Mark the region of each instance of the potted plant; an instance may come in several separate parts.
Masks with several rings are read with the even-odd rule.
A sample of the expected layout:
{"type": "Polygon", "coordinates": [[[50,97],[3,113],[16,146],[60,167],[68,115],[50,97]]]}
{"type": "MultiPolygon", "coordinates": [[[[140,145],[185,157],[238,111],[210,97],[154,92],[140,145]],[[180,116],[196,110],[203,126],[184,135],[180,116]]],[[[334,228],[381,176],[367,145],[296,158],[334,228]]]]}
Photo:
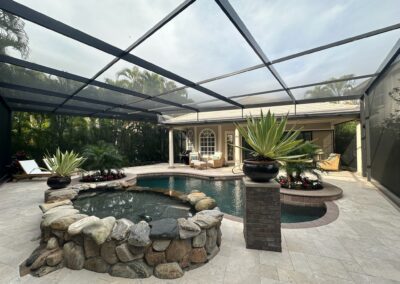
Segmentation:
{"type": "Polygon", "coordinates": [[[239,146],[235,146],[245,150],[250,151],[253,157],[244,161],[243,168],[244,173],[253,181],[258,182],[267,182],[277,176],[279,172],[279,168],[280,164],[289,161],[300,161],[304,155],[287,155],[291,152],[302,147],[305,141],[296,139],[301,131],[293,129],[286,131],[287,120],[287,116],[279,120],[268,110],[266,117],[261,110],[261,118],[255,118],[251,116],[247,118],[247,123],[244,127],[235,122],[235,125],[240,133],[251,148],[251,149],[239,146]]]}
{"type": "Polygon", "coordinates": [[[54,156],[47,155],[43,158],[47,160],[49,169],[53,175],[47,179],[47,185],[53,189],[59,189],[65,187],[71,183],[71,176],[74,171],[81,166],[85,159],[86,158],[81,157],[73,151],[65,151],[63,154],[58,147],[54,156]]]}

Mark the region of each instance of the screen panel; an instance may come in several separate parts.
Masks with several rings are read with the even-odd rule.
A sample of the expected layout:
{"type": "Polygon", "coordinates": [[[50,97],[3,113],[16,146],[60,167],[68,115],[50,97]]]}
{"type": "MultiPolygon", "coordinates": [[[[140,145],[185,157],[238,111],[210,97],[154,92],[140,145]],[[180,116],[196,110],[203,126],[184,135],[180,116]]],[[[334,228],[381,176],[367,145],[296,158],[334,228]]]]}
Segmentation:
{"type": "Polygon", "coordinates": [[[18,0],[18,2],[77,29],[107,42],[120,48],[125,49],[151,28],[159,21],[184,1],[180,0],[154,0],[150,1],[146,0],[108,0],[104,1],[90,0],[79,1],[75,0],[58,1],[48,0],[18,0]]]}
{"type": "Polygon", "coordinates": [[[64,98],[57,97],[40,94],[27,92],[23,91],[8,89],[4,88],[0,88],[0,95],[5,98],[28,100],[36,102],[40,102],[49,103],[59,104],[63,102],[64,98]]]}
{"type": "Polygon", "coordinates": [[[291,100],[286,91],[280,91],[276,92],[270,93],[256,95],[246,96],[242,96],[233,98],[235,101],[246,106],[246,105],[270,103],[283,102],[288,101],[286,102],[291,102],[291,100]]]}
{"type": "Polygon", "coordinates": [[[229,0],[232,5],[261,47],[271,60],[347,38],[399,23],[400,19],[400,6],[397,0],[373,1],[356,0],[352,1],[328,1],[312,0],[298,1],[294,0],[278,1],[252,0],[251,1],[229,0]]]}
{"type": "Polygon", "coordinates": [[[181,76],[196,82],[230,72],[261,63],[261,62],[215,2],[206,0],[208,1],[197,1],[190,6],[160,30],[142,44],[132,51],[133,54],[158,65],[181,76]]]}

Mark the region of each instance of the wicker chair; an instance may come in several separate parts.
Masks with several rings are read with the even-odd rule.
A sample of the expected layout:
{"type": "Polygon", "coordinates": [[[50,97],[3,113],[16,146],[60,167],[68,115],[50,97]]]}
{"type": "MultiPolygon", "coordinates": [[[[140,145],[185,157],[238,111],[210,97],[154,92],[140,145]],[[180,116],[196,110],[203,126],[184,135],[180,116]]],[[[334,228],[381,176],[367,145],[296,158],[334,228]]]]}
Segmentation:
{"type": "Polygon", "coordinates": [[[207,162],[208,166],[212,168],[219,168],[224,166],[225,160],[223,156],[222,152],[215,152],[214,155],[210,156],[210,158],[207,162]]]}
{"type": "Polygon", "coordinates": [[[339,154],[334,153],[330,154],[328,158],[317,163],[317,166],[321,169],[327,171],[339,171],[340,167],[340,159],[341,155],[339,154]]]}

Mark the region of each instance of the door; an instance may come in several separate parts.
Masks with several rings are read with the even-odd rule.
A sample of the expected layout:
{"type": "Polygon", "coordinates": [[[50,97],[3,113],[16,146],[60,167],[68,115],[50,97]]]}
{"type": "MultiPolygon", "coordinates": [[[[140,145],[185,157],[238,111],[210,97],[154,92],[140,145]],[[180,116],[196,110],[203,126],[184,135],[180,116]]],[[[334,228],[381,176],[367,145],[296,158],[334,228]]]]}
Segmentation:
{"type": "Polygon", "coordinates": [[[225,147],[226,161],[229,162],[234,162],[234,145],[233,147],[234,141],[234,132],[232,131],[225,131],[225,147]]]}

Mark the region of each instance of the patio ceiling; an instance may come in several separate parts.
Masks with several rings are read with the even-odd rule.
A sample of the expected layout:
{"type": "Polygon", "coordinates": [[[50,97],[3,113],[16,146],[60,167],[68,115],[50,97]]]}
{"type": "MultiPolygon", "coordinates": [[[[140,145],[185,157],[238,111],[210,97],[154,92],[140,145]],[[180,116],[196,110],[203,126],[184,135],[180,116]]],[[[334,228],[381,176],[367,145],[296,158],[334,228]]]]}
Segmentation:
{"type": "Polygon", "coordinates": [[[1,13],[0,32],[0,94],[12,110],[157,121],[158,116],[175,116],[192,112],[204,112],[331,101],[352,100],[361,98],[400,50],[400,7],[397,0],[375,1],[296,1],[180,0],[134,0],[102,1],[2,0],[0,4],[1,13]],[[27,49],[23,53],[8,43],[14,35],[9,31],[10,14],[17,16],[27,36],[27,49]],[[147,75],[152,84],[120,80],[119,72],[127,68],[147,75]]]}

